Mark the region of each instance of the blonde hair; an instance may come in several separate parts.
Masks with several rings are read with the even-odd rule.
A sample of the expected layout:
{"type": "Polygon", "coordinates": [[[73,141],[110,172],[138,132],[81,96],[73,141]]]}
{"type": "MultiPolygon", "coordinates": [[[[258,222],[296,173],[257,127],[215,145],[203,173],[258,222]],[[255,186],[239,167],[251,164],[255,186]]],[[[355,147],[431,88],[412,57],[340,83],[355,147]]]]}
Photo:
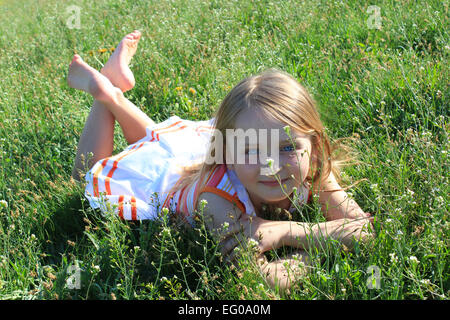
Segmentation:
{"type": "MultiPolygon", "coordinates": [[[[274,69],[270,69],[260,74],[248,77],[237,84],[225,97],[215,114],[214,128],[222,133],[224,151],[226,147],[226,129],[233,129],[238,116],[244,109],[255,109],[267,116],[272,117],[287,125],[292,129],[310,136],[312,145],[312,164],[306,182],[316,186],[321,184],[332,172],[336,179],[340,180],[340,167],[353,158],[349,156],[349,148],[341,143],[331,144],[317,110],[315,102],[304,87],[292,76],[284,72],[274,69]],[[335,150],[342,150],[339,160],[332,156],[335,150]]],[[[200,184],[197,190],[201,190],[205,182],[205,177],[217,164],[202,163],[192,167],[185,167],[179,182],[172,188],[171,193],[191,185],[198,180],[200,184]]],[[[215,158],[215,149],[212,136],[208,154],[215,158]]],[[[196,208],[197,199],[194,199],[196,208]]],[[[226,163],[224,158],[222,163],[226,163]]]]}

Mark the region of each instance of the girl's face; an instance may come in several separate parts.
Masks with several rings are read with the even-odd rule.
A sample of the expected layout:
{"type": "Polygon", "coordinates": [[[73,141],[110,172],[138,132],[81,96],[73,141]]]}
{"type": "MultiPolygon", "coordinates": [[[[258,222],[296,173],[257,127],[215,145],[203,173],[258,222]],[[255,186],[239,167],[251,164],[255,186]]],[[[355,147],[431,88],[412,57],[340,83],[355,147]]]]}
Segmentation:
{"type": "MultiPolygon", "coordinates": [[[[240,152],[244,152],[245,162],[239,161],[227,162],[228,169],[233,169],[243,185],[246,188],[251,200],[256,209],[260,208],[262,203],[279,205],[281,207],[285,206],[288,194],[290,196],[295,186],[299,191],[308,174],[310,166],[310,157],[312,149],[311,141],[309,136],[305,134],[291,130],[291,139],[284,129],[285,124],[275,119],[268,118],[254,110],[246,110],[238,116],[235,125],[236,129],[241,129],[244,131],[251,129],[260,132],[260,129],[267,129],[267,138],[266,142],[258,140],[258,143],[253,145],[246,138],[245,145],[245,149],[240,152]],[[258,155],[261,153],[273,159],[278,157],[279,161],[277,167],[275,163],[270,169],[265,158],[261,159],[258,155]],[[271,141],[270,134],[272,128],[278,131],[278,139],[271,141]],[[279,148],[272,150],[271,142],[276,144],[277,140],[279,148]],[[250,160],[252,156],[257,158],[256,164],[252,164],[250,160]],[[277,154],[271,154],[271,152],[277,152],[277,154]],[[296,144],[294,148],[292,141],[296,144]]],[[[238,155],[239,151],[235,146],[234,153],[238,155]]],[[[230,152],[230,146],[227,142],[227,152],[230,152]]]]}

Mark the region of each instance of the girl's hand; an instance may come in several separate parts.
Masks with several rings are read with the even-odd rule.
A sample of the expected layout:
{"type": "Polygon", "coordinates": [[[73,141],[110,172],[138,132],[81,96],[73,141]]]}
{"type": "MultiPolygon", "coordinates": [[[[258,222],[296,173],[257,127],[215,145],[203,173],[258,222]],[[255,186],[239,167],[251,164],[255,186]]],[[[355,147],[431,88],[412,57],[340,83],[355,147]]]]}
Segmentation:
{"type": "Polygon", "coordinates": [[[318,248],[324,248],[326,241],[330,238],[339,241],[349,248],[354,247],[354,241],[363,241],[367,240],[373,236],[372,229],[370,223],[373,218],[362,218],[358,219],[340,219],[319,223],[308,223],[292,222],[287,233],[285,233],[285,237],[282,242],[285,245],[306,250],[317,247],[318,248]]]}
{"type": "Polygon", "coordinates": [[[235,248],[239,246],[243,248],[247,248],[248,242],[249,240],[255,244],[260,254],[270,250],[278,248],[282,246],[282,237],[285,223],[281,221],[272,221],[249,215],[243,214],[240,219],[228,227],[226,231],[222,235],[222,240],[220,244],[222,249],[222,254],[227,255],[231,253],[235,248]]]}
{"type": "Polygon", "coordinates": [[[339,219],[322,223],[320,227],[317,231],[316,236],[319,242],[326,240],[329,237],[333,239],[341,242],[349,248],[353,248],[355,241],[365,241],[373,237],[371,222],[373,222],[373,216],[372,218],[362,219],[339,219]]]}

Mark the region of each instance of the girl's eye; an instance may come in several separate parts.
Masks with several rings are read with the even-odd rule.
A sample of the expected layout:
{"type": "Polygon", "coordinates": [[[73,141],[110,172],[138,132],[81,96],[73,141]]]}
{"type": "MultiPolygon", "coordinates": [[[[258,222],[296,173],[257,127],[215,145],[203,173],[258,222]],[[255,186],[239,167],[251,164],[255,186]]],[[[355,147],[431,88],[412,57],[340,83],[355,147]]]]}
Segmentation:
{"type": "Polygon", "coordinates": [[[295,150],[294,147],[295,146],[289,145],[287,146],[281,147],[281,150],[285,152],[291,152],[295,150]]]}

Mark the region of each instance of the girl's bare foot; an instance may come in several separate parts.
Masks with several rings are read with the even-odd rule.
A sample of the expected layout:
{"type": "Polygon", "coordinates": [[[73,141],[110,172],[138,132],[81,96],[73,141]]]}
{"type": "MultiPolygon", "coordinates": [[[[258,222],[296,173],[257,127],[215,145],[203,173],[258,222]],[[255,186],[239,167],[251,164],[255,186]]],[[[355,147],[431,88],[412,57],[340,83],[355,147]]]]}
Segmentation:
{"type": "Polygon", "coordinates": [[[101,70],[101,73],[109,79],[113,85],[119,88],[124,92],[130,90],[134,87],[135,83],[134,75],[128,66],[137,49],[137,46],[141,36],[141,34],[137,29],[135,31],[125,36],[114,51],[107,62],[101,70]]]}
{"type": "Polygon", "coordinates": [[[109,79],[101,74],[96,70],[83,61],[79,55],[75,54],[69,67],[68,78],[68,85],[73,88],[81,90],[91,94],[95,99],[104,102],[110,102],[115,98],[115,94],[119,89],[113,86],[109,79]]]}

